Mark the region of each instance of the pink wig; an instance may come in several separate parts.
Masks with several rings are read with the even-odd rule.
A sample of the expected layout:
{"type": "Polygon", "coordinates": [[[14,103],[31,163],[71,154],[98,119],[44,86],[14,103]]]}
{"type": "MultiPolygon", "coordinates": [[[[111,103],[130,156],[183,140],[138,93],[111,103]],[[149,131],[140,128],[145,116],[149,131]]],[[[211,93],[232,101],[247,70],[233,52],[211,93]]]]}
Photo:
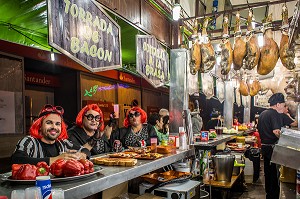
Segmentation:
{"type": "Polygon", "coordinates": [[[144,123],[147,121],[147,114],[144,110],[139,107],[135,106],[137,107],[132,107],[131,109],[127,111],[126,115],[126,119],[125,117],[123,124],[125,128],[126,126],[126,128],[130,126],[129,115],[130,111],[135,111],[140,113],[141,115],[141,122],[144,123]]]}
{"type": "Polygon", "coordinates": [[[86,113],[90,110],[94,110],[94,111],[98,112],[101,117],[100,121],[99,122],[100,126],[98,127],[100,131],[103,131],[104,129],[104,123],[103,114],[101,110],[97,104],[89,104],[85,106],[85,107],[81,109],[76,118],[76,124],[78,127],[82,127],[83,122],[83,118],[86,113]]]}

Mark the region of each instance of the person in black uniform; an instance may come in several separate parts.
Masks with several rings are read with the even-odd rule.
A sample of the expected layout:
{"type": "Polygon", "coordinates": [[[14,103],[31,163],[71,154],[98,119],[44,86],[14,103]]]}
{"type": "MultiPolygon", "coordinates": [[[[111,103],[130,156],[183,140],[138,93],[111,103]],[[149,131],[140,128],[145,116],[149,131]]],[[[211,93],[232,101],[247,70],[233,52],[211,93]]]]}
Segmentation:
{"type": "Polygon", "coordinates": [[[215,110],[213,110],[211,114],[211,118],[208,122],[206,126],[206,130],[215,129],[215,127],[221,127],[222,125],[221,116],[219,112],[215,110]]]}
{"type": "Polygon", "coordinates": [[[281,132],[281,127],[287,126],[295,126],[298,124],[292,120],[288,120],[284,119],[283,114],[285,107],[285,101],[283,93],[275,93],[270,97],[268,101],[270,105],[270,108],[262,112],[259,117],[258,127],[258,131],[260,135],[262,146],[262,153],[264,160],[265,187],[266,197],[268,199],[279,199],[280,192],[279,175],[279,167],[275,163],[271,163],[271,158],[273,151],[274,145],[278,142],[281,132]]]}

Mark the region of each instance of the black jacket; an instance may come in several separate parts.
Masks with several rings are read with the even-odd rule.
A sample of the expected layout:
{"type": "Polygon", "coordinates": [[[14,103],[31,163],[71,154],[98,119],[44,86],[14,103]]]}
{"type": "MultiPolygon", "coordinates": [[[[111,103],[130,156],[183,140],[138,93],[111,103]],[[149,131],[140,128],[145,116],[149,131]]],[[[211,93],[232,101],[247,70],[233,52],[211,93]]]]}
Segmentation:
{"type": "MultiPolygon", "coordinates": [[[[110,138],[110,142],[112,146],[115,140],[120,140],[124,148],[128,148],[129,147],[125,145],[125,140],[127,136],[131,131],[131,126],[127,127],[129,128],[124,127],[115,129],[112,133],[110,138]]],[[[151,124],[143,124],[144,126],[147,125],[148,139],[144,141],[146,141],[146,145],[149,146],[151,145],[151,138],[157,138],[157,136],[156,132],[154,128],[151,124]]]]}
{"type": "MultiPolygon", "coordinates": [[[[82,145],[82,146],[88,142],[86,141],[90,138],[83,129],[77,126],[74,126],[68,130],[68,134],[69,138],[68,139],[73,143],[78,145],[82,145]]],[[[97,149],[97,146],[94,146],[91,150],[91,154],[94,155],[98,155],[96,154],[111,152],[112,150],[110,143],[106,137],[107,136],[102,136],[102,140],[104,141],[104,148],[102,149],[97,149]]]]}

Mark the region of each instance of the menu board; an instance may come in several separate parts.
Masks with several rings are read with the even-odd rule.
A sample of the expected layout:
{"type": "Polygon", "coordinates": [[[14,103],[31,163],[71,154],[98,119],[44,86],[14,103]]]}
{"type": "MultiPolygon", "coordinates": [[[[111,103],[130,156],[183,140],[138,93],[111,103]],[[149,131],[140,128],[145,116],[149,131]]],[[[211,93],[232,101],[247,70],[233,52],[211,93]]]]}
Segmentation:
{"type": "Polygon", "coordinates": [[[170,74],[169,73],[169,56],[165,49],[160,45],[154,36],[148,35],[136,35],[136,44],[137,48],[136,55],[136,68],[137,72],[151,84],[155,87],[159,87],[164,85],[168,83],[170,74]]]}
{"type": "Polygon", "coordinates": [[[56,49],[91,71],[95,72],[120,68],[122,67],[121,58],[122,58],[120,44],[121,46],[121,37],[119,25],[103,10],[98,2],[94,0],[63,0],[65,1],[57,0],[47,0],[48,8],[49,44],[56,49]]]}

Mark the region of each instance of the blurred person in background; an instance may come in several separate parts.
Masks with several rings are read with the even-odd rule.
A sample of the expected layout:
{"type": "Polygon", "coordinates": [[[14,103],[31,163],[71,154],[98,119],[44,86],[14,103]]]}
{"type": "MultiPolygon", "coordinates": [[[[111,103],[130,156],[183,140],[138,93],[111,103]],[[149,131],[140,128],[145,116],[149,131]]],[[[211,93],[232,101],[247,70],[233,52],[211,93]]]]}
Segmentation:
{"type": "Polygon", "coordinates": [[[155,129],[158,139],[159,144],[164,140],[168,140],[168,133],[167,135],[164,131],[164,127],[163,116],[157,113],[154,113],[149,116],[148,123],[152,125],[155,129]]]}
{"type": "Polygon", "coordinates": [[[162,108],[161,110],[160,108],[159,115],[165,116],[169,116],[169,111],[166,109],[162,108]]]}
{"type": "Polygon", "coordinates": [[[208,122],[206,126],[206,130],[215,129],[215,127],[220,127],[222,126],[221,115],[219,111],[213,110],[211,114],[211,118],[208,122]]]}
{"type": "MultiPolygon", "coordinates": [[[[200,134],[203,124],[202,117],[200,116],[200,112],[199,114],[191,114],[192,128],[193,134],[200,134]]],[[[189,102],[189,110],[192,112],[196,112],[199,110],[195,109],[195,106],[193,102],[189,102]]]]}

